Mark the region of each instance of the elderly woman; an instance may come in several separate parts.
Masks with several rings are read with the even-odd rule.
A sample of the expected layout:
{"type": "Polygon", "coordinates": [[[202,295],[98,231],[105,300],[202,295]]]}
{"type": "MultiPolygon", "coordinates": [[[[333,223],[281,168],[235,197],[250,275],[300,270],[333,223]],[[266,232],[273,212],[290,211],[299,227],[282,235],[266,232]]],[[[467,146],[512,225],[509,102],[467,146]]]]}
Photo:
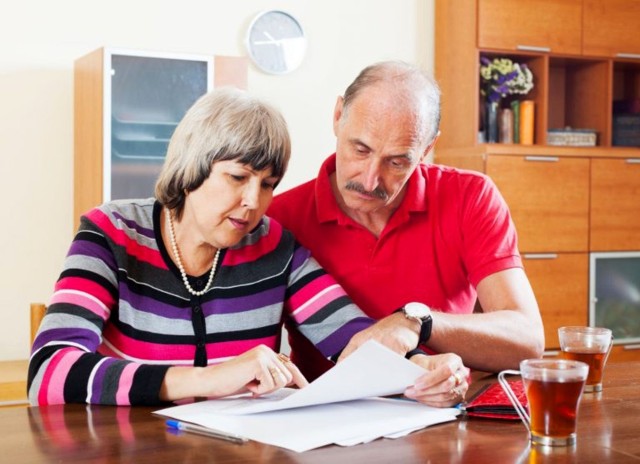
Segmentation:
{"type": "MultiPolygon", "coordinates": [[[[264,215],[275,189],[285,172],[290,154],[290,139],[282,116],[269,105],[241,91],[222,89],[201,97],[180,122],[171,140],[163,169],[157,182],[155,199],[108,202],[83,216],[34,344],[29,369],[28,387],[30,404],[85,403],[127,405],[150,404],[196,397],[222,397],[247,390],[258,396],[289,385],[306,386],[306,380],[286,356],[277,353],[283,321],[289,318],[326,357],[338,355],[360,331],[346,353],[368,338],[376,338],[402,354],[417,346],[416,328],[401,318],[375,323],[363,314],[290,233],[264,215]]],[[[441,376],[426,383],[440,385],[426,403],[449,404],[450,376],[462,367],[458,357],[451,355],[441,376]]]]}

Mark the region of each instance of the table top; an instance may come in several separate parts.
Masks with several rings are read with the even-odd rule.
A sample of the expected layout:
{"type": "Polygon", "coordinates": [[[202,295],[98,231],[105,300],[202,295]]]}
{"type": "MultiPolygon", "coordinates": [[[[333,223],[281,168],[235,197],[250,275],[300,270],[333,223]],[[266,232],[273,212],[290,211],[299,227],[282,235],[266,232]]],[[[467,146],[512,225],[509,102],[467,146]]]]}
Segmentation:
{"type": "MultiPolygon", "coordinates": [[[[598,394],[584,394],[580,405],[577,445],[571,448],[530,447],[526,430],[521,422],[470,418],[462,418],[456,421],[432,426],[399,439],[381,439],[367,444],[350,447],[328,446],[303,453],[299,453],[255,442],[239,445],[197,435],[172,433],[165,427],[164,419],[151,413],[160,408],[67,405],[32,408],[20,407],[0,408],[0,461],[13,463],[66,462],[116,463],[121,462],[150,463],[262,463],[267,462],[290,463],[395,463],[456,462],[491,463],[534,462],[617,463],[640,462],[640,362],[609,364],[605,370],[604,391],[598,394]]],[[[495,376],[477,373],[471,391],[476,391],[484,384],[497,381],[495,376]]]]}

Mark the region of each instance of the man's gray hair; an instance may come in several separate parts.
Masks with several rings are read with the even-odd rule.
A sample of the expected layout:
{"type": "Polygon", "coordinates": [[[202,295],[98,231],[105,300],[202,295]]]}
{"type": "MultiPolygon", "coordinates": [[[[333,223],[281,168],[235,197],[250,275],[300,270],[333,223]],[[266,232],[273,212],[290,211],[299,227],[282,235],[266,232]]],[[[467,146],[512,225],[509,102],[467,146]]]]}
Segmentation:
{"type": "Polygon", "coordinates": [[[386,61],[373,64],[363,69],[352,83],[348,86],[343,97],[343,117],[345,116],[351,104],[364,89],[380,84],[390,84],[394,91],[394,97],[398,99],[398,105],[406,105],[407,110],[415,112],[416,117],[417,135],[422,143],[430,143],[439,132],[440,112],[440,90],[435,80],[425,72],[413,65],[402,61],[386,61]]]}

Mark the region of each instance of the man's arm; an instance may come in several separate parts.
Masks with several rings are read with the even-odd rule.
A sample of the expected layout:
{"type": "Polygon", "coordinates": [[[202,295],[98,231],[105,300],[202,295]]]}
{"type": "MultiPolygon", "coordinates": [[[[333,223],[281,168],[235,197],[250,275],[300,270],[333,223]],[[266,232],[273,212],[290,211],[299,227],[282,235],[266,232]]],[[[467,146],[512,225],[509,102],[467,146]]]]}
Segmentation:
{"type": "Polygon", "coordinates": [[[529,282],[523,270],[519,268],[512,268],[493,274],[481,280],[476,289],[483,312],[463,315],[442,313],[437,311],[432,311],[433,323],[432,333],[427,345],[439,353],[454,352],[460,356],[467,367],[480,370],[495,372],[505,369],[517,369],[520,361],[524,359],[540,357],[544,349],[544,330],[537,303],[529,282]]]}

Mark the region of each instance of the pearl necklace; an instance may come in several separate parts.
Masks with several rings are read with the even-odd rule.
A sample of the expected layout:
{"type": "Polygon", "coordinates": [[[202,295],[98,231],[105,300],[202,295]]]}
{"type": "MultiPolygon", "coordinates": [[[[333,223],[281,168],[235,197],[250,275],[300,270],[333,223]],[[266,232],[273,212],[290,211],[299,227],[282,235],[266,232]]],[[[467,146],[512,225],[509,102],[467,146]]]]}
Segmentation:
{"type": "Polygon", "coordinates": [[[167,220],[169,227],[169,231],[170,241],[173,253],[176,259],[176,263],[179,269],[184,285],[189,293],[195,296],[201,296],[207,292],[212,283],[217,266],[221,250],[218,249],[214,257],[207,284],[202,291],[197,291],[192,288],[188,280],[187,275],[183,266],[175,237],[174,225],[173,222],[172,215],[169,209],[166,209],[167,220]]]}

